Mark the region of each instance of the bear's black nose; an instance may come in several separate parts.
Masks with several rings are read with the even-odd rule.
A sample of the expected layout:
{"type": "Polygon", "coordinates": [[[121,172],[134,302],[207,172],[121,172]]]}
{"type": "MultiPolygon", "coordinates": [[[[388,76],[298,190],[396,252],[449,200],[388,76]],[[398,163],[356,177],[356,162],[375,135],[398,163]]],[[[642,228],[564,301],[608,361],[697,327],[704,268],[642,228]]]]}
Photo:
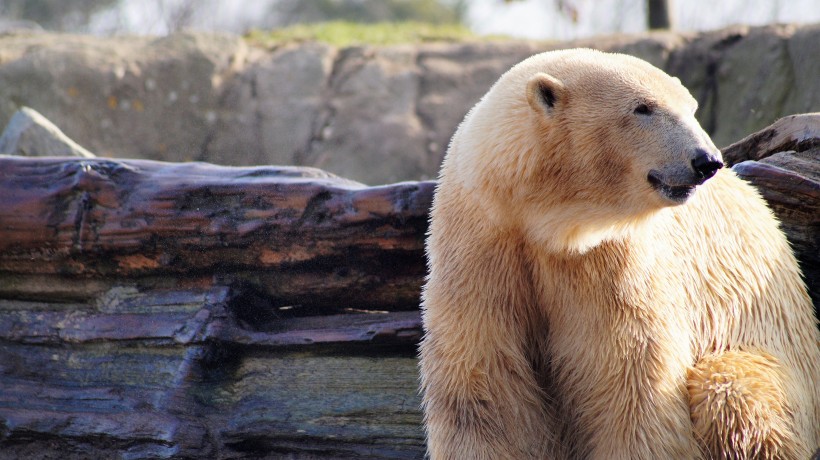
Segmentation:
{"type": "Polygon", "coordinates": [[[707,152],[702,149],[696,149],[696,156],[691,163],[696,175],[701,179],[705,180],[711,178],[718,170],[724,166],[723,162],[716,156],[707,152]]]}

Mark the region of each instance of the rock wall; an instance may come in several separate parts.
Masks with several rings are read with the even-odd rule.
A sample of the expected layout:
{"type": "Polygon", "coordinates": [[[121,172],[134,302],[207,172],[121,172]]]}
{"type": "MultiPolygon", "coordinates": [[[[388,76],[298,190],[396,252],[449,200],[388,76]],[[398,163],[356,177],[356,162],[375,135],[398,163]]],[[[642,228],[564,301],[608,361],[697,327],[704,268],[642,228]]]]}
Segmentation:
{"type": "Polygon", "coordinates": [[[519,41],[434,44],[412,46],[336,48],[318,43],[290,43],[270,49],[256,48],[237,36],[184,34],[161,38],[140,37],[102,38],[45,34],[0,36],[0,125],[5,125],[16,110],[27,105],[46,115],[70,137],[100,156],[178,161],[199,160],[228,165],[281,164],[315,166],[369,184],[434,178],[449,139],[462,117],[498,77],[513,64],[536,52],[579,45],[637,55],[679,77],[700,102],[699,119],[720,146],[760,129],[783,115],[820,110],[820,25],[804,26],[781,25],[758,28],[738,27],[700,34],[658,33],[549,44],[519,41]]]}

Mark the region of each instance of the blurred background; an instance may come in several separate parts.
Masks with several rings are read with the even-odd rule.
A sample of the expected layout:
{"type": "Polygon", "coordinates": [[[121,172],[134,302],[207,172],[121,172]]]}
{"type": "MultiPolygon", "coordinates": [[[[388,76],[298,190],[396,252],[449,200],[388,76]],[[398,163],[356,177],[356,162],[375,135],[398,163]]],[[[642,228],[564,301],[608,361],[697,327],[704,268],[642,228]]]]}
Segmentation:
{"type": "Polygon", "coordinates": [[[185,29],[245,33],[252,29],[273,29],[295,24],[340,20],[356,22],[412,21],[461,25],[478,35],[500,35],[520,38],[562,40],[581,38],[602,34],[643,32],[647,29],[649,11],[668,9],[668,16],[674,29],[685,31],[711,30],[733,24],[807,23],[820,21],[820,0],[672,0],[664,1],[642,0],[243,0],[1,0],[0,5],[0,30],[25,28],[99,35],[143,34],[164,35],[185,29]]]}

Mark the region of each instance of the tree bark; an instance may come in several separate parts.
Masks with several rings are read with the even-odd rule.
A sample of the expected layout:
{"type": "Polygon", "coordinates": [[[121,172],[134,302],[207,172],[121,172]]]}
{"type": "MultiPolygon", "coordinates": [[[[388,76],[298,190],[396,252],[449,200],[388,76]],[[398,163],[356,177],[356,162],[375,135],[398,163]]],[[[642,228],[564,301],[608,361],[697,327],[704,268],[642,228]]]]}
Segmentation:
{"type": "Polygon", "coordinates": [[[417,389],[415,346],[422,334],[418,303],[425,269],[423,243],[434,183],[422,182],[369,187],[310,168],[232,168],[193,163],[0,157],[0,458],[282,458],[423,458],[424,447],[417,389]]]}
{"type": "Polygon", "coordinates": [[[0,284],[0,298],[91,299],[113,286],[139,282],[167,288],[217,277],[219,285],[247,285],[271,300],[272,305],[308,308],[333,308],[342,297],[346,308],[417,309],[419,289],[424,275],[423,242],[434,182],[403,183],[371,188],[312,168],[230,168],[198,163],[172,164],[139,160],[69,159],[0,157],[0,196],[4,197],[0,213],[0,271],[16,280],[0,284]]]}
{"type": "Polygon", "coordinates": [[[787,116],[779,119],[771,125],[744,138],[730,145],[722,150],[725,162],[731,166],[749,160],[760,160],[780,152],[791,151],[800,152],[807,151],[815,147],[820,147],[820,113],[807,113],[787,116]]]}

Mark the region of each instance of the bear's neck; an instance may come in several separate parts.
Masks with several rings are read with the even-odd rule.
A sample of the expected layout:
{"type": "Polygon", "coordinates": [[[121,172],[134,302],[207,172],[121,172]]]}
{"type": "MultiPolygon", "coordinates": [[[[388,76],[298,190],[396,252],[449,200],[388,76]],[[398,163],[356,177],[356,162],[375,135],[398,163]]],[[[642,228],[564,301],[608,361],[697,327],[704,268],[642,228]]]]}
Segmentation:
{"type": "Polygon", "coordinates": [[[589,207],[582,205],[562,205],[544,212],[521,216],[522,226],[526,231],[527,237],[548,253],[559,255],[583,255],[607,242],[639,242],[648,240],[647,235],[651,233],[654,222],[664,214],[664,210],[647,212],[635,215],[607,215],[602,212],[590,211],[589,207]]]}

